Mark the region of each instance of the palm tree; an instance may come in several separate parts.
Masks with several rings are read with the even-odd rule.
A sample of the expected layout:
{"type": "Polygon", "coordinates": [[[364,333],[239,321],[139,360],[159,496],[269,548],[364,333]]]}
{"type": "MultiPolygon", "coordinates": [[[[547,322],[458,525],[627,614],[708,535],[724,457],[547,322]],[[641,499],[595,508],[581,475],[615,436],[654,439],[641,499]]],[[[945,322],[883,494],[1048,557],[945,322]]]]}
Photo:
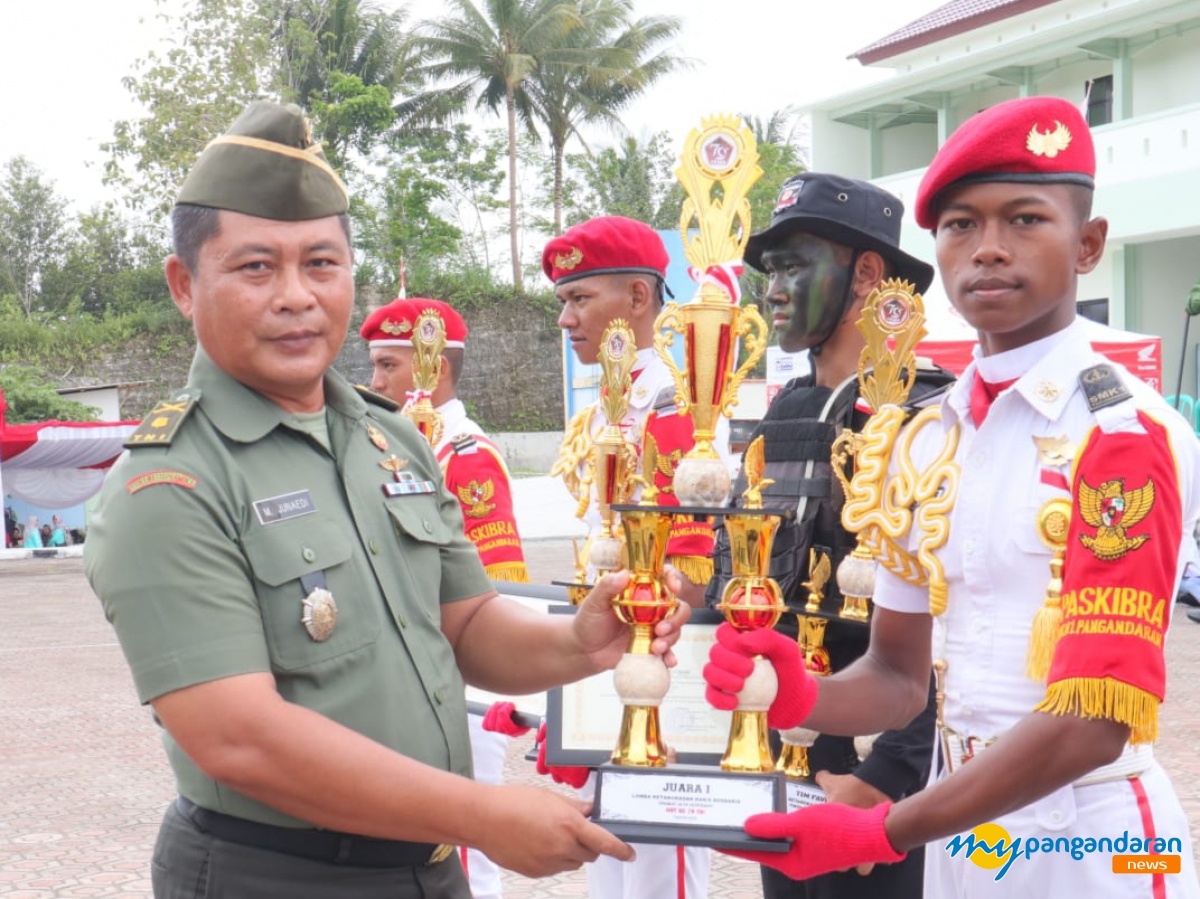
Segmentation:
{"type": "Polygon", "coordinates": [[[518,227],[517,186],[517,137],[518,121],[536,132],[535,106],[527,89],[530,80],[543,65],[558,61],[571,54],[562,52],[568,34],[583,24],[574,0],[483,0],[482,10],[470,0],[446,0],[455,11],[448,16],[423,24],[413,43],[425,61],[418,74],[435,86],[397,105],[396,110],[403,127],[443,124],[460,116],[470,104],[496,112],[503,106],[508,133],[510,239],[514,288],[523,290],[518,227]]]}
{"type": "Polygon", "coordinates": [[[583,124],[600,123],[616,130],[623,128],[617,112],[665,75],[685,66],[688,61],[665,50],[655,49],[678,34],[683,20],[672,16],[648,16],[630,22],[631,0],[581,0],[580,13],[585,25],[568,33],[557,55],[533,76],[527,89],[534,102],[538,118],[546,127],[554,154],[554,234],[562,234],[563,175],[566,144],[573,135],[583,139],[578,130],[583,124]]]}
{"type": "MultiPolygon", "coordinates": [[[[345,76],[357,78],[363,88],[383,87],[390,97],[411,78],[404,10],[388,11],[372,0],[285,0],[279,10],[277,39],[281,49],[280,70],[284,98],[310,110],[315,104],[337,102],[338,86],[345,76]]],[[[356,143],[353,123],[321,121],[321,136],[330,157],[338,165],[350,144],[356,143]]]]}

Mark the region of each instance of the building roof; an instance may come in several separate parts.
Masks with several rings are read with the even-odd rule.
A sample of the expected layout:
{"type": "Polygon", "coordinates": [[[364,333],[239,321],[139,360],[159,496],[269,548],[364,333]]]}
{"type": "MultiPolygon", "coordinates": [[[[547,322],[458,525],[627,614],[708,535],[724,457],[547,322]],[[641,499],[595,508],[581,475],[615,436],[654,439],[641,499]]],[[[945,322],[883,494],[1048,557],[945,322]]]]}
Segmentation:
{"type": "Polygon", "coordinates": [[[865,66],[935,42],[1054,3],[1059,0],[951,0],[938,8],[852,54],[849,58],[857,59],[865,66]]]}

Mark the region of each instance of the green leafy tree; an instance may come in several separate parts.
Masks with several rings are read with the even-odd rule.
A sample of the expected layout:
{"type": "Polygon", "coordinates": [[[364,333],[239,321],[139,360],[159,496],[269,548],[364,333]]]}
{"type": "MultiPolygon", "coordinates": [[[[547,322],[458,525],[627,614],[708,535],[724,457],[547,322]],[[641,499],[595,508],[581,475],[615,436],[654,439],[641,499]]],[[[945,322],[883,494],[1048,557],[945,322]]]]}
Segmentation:
{"type": "Polygon", "coordinates": [[[628,136],[617,147],[607,148],[592,156],[574,155],[568,158],[580,181],[580,194],[568,211],[572,221],[580,221],[599,215],[620,215],[639,220],[659,229],[678,227],[679,216],[684,196],[683,190],[674,174],[677,160],[667,132],[659,132],[644,142],[628,136]]]}
{"type": "Polygon", "coordinates": [[[579,128],[586,124],[600,123],[614,130],[622,130],[618,112],[667,74],[683,67],[686,60],[660,47],[677,36],[683,24],[679,17],[649,16],[631,21],[632,7],[629,0],[582,0],[579,11],[584,25],[567,32],[557,59],[541,66],[530,80],[528,90],[534,100],[537,116],[547,130],[553,156],[553,235],[562,234],[566,144],[573,136],[580,137],[579,128]]]}
{"type": "Polygon", "coordinates": [[[223,132],[248,102],[259,97],[278,96],[281,88],[275,38],[277,27],[273,6],[260,0],[192,0],[181,14],[161,13],[174,35],[166,50],[151,52],[134,64],[134,73],[122,80],[124,87],[147,112],[140,118],[117,121],[112,140],[100,146],[109,156],[104,169],[104,183],[123,189],[126,200],[133,208],[165,214],[169,210],[185,174],[208,142],[223,132]]]}
{"type": "Polygon", "coordinates": [[[165,214],[191,164],[211,139],[221,134],[251,100],[265,98],[297,103],[313,117],[315,130],[334,166],[345,167],[351,151],[366,152],[391,128],[393,95],[410,71],[403,13],[388,11],[366,0],[190,0],[181,13],[162,13],[174,36],[167,50],[152,52],[138,61],[122,84],[147,112],[141,117],[117,122],[112,140],[101,145],[109,157],[105,165],[105,183],[122,188],[131,206],[165,214]]]}
{"type": "Polygon", "coordinates": [[[393,295],[398,287],[398,262],[405,259],[410,289],[418,292],[438,276],[490,270],[487,223],[504,204],[496,199],[504,178],[501,162],[507,145],[502,133],[496,132],[481,138],[462,122],[449,129],[428,132],[420,135],[403,134],[393,138],[376,160],[383,169],[382,174],[364,174],[356,179],[352,212],[355,222],[356,245],[362,254],[357,270],[359,284],[393,295]]]}
{"type": "Polygon", "coordinates": [[[278,31],[281,41],[280,77],[284,98],[311,111],[328,157],[335,166],[345,166],[350,148],[365,154],[377,143],[391,126],[394,116],[392,108],[393,94],[403,85],[411,86],[412,68],[404,10],[390,11],[369,0],[294,0],[282,4],[278,31]]]}
{"type": "Polygon", "coordinates": [[[68,243],[69,235],[65,211],[66,203],[39,169],[22,156],[16,156],[6,164],[0,188],[0,294],[6,293],[16,297],[27,319],[44,310],[44,280],[48,271],[61,262],[68,243]]]}
{"type": "Polygon", "coordinates": [[[171,302],[162,275],[162,262],[169,251],[157,231],[135,228],[110,204],[80,215],[61,263],[51,268],[43,278],[43,293],[47,310],[53,312],[73,308],[88,314],[125,313],[149,306],[167,306],[171,302]]]}
{"type": "MultiPolygon", "coordinates": [[[[790,177],[806,170],[803,142],[806,136],[794,111],[788,108],[774,112],[765,119],[750,115],[743,115],[743,120],[755,135],[763,174],[747,194],[751,209],[751,224],[755,231],[768,228],[781,185],[790,177]]],[[[766,277],[747,266],[741,278],[744,295],[758,302],[766,288],[766,277]]]]}
{"type": "Polygon", "coordinates": [[[100,420],[97,410],[89,406],[66,398],[57,393],[52,383],[40,369],[25,365],[10,365],[0,369],[0,385],[7,407],[4,417],[7,424],[37,423],[51,420],[84,422],[100,420]]]}
{"type": "Polygon", "coordinates": [[[571,0],[484,0],[482,9],[470,0],[447,0],[453,13],[421,25],[414,47],[425,61],[419,75],[432,86],[403,102],[396,107],[401,123],[412,128],[456,120],[470,105],[495,112],[504,111],[508,138],[509,224],[513,282],[518,291],[523,289],[518,217],[518,126],[536,127],[536,112],[527,84],[541,66],[561,61],[565,55],[563,46],[566,35],[582,24],[577,7],[571,0]]]}

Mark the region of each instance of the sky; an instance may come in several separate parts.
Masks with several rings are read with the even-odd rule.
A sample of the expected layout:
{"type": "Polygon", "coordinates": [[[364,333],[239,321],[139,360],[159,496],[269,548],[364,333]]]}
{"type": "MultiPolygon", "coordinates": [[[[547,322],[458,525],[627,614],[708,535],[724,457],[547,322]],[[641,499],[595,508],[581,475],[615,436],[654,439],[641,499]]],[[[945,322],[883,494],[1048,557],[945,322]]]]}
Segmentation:
{"type": "MultiPolygon", "coordinates": [[[[696,62],[692,70],[666,78],[622,115],[631,133],[640,136],[667,129],[680,142],[703,117],[724,112],[768,116],[775,110],[837,94],[888,76],[887,69],[867,68],[846,56],[942,4],[937,0],[845,0],[790,3],[769,0],[634,0],[636,15],[681,15],[685,24],[675,50],[696,62]]],[[[79,211],[115,198],[101,180],[104,157],[99,145],[111,137],[114,122],[140,113],[120,81],[149,50],[163,47],[170,34],[155,15],[163,9],[181,9],[182,0],[44,0],[10,4],[5,13],[6,49],[0,56],[0,84],[4,85],[3,124],[0,128],[0,165],[17,155],[25,155],[79,211]]],[[[440,15],[445,9],[440,0],[410,0],[413,20],[440,15]]],[[[591,137],[593,147],[615,142],[615,136],[600,131],[591,137]]],[[[401,0],[379,0],[384,6],[397,7],[401,0]]]]}

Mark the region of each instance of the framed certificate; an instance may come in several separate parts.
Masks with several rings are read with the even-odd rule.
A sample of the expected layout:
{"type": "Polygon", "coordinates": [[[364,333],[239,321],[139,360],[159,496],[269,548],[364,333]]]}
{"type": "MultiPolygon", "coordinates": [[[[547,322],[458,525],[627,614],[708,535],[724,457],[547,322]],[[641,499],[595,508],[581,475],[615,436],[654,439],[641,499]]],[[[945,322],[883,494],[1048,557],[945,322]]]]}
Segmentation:
{"type": "MultiPolygon", "coordinates": [[[[714,709],[707,703],[702,673],[717,627],[724,619],[720,613],[709,609],[694,609],[674,649],[679,664],[670,670],[671,684],[660,710],[660,723],[664,741],[676,754],[680,764],[717,766],[725,750],[730,730],[731,713],[714,709]]],[[[548,692],[545,710],[547,725],[547,760],[548,764],[596,767],[608,761],[617,741],[624,708],[613,684],[613,673],[609,671],[548,692]]],[[[576,607],[557,605],[549,608],[550,614],[573,614],[576,607]]]]}

